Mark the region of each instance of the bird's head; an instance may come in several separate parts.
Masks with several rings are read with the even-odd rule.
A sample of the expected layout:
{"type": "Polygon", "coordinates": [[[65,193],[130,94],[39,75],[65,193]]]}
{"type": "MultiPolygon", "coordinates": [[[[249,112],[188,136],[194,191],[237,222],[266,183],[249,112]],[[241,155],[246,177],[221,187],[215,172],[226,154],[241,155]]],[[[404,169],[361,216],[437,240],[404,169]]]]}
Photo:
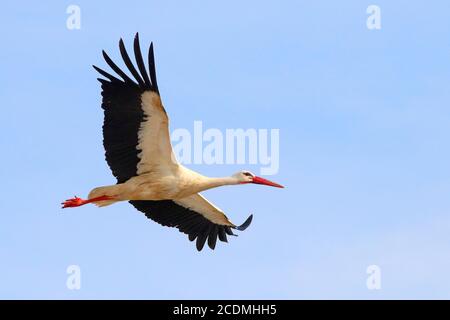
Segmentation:
{"type": "Polygon", "coordinates": [[[249,183],[260,184],[274,187],[283,188],[285,188],[281,185],[263,178],[259,177],[252,173],[248,171],[240,171],[236,173],[232,176],[239,182],[237,183],[244,184],[249,183]]]}

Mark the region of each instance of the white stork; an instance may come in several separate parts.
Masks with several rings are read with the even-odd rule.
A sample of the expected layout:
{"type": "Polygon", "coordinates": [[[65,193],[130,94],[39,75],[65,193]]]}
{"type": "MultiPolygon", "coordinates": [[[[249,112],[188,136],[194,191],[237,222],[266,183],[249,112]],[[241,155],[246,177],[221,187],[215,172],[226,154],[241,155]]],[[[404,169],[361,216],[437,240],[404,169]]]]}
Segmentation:
{"type": "Polygon", "coordinates": [[[164,226],[175,227],[187,235],[191,241],[197,239],[196,248],[201,251],[207,239],[210,248],[214,250],[217,238],[227,243],[227,235],[234,235],[232,229],[243,231],[251,224],[252,214],[240,227],[233,224],[222,211],[198,193],[218,186],[252,183],[282,188],[282,186],[246,171],[239,172],[229,177],[218,178],[206,177],[185,167],[177,162],[172,150],[168,126],[168,117],[161,101],[157,84],[153,48],[153,44],[150,45],[148,56],[149,76],[146,69],[140,49],[138,33],[134,40],[134,53],[138,70],[134,66],[121,39],[119,43],[120,52],[126,66],[136,81],[132,79],[116,65],[103,50],[103,56],[108,65],[117,73],[120,79],[95,66],[93,66],[105,79],[99,78],[102,90],[102,107],[104,111],[103,138],[106,160],[113,174],[117,179],[117,184],[95,188],[89,193],[87,201],[75,196],[62,203],[63,208],[76,207],[91,203],[101,207],[120,201],[128,201],[138,210],[144,213],[147,217],[164,226]]]}

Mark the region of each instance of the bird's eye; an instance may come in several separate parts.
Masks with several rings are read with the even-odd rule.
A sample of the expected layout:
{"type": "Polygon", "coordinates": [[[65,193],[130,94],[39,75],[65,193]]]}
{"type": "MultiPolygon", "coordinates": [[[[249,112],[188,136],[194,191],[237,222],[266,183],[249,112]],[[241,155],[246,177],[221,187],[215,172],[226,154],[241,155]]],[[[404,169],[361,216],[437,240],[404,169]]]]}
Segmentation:
{"type": "Polygon", "coordinates": [[[246,176],[252,177],[252,174],[248,172],[244,172],[242,173],[246,176]]]}

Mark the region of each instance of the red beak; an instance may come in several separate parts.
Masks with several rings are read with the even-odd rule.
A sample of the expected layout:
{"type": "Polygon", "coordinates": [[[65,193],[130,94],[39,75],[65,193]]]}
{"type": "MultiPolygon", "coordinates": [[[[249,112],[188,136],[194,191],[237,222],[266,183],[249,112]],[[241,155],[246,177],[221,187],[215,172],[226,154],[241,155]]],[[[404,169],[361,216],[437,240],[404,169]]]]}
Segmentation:
{"type": "Polygon", "coordinates": [[[252,183],[265,185],[274,187],[283,188],[285,188],[281,185],[276,183],[260,177],[256,176],[252,178],[254,179],[253,180],[252,183]]]}

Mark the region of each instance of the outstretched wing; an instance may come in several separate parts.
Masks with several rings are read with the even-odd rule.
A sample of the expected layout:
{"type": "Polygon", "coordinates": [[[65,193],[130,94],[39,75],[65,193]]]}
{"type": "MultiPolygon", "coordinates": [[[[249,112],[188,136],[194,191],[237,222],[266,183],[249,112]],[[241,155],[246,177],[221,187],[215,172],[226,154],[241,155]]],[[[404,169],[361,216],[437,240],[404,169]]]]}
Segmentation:
{"type": "Polygon", "coordinates": [[[153,166],[163,167],[169,169],[177,163],[172,153],[168,124],[168,118],[160,98],[156,78],[153,48],[153,44],[150,45],[148,56],[149,76],[147,72],[140,49],[138,33],[134,40],[134,53],[138,71],[134,66],[121,39],[119,43],[120,52],[124,62],[134,80],[118,67],[103,50],[103,56],[105,60],[118,77],[112,75],[98,67],[93,66],[105,79],[97,79],[101,82],[102,94],[102,107],[104,111],[103,138],[106,160],[118,182],[122,183],[139,174],[151,171],[153,166]]]}
{"type": "Polygon", "coordinates": [[[182,199],[155,201],[142,200],[136,201],[129,201],[135,208],[144,213],[147,217],[164,226],[175,227],[180,231],[188,235],[191,242],[196,239],[196,246],[198,251],[202,250],[207,239],[208,245],[213,251],[216,245],[217,238],[223,242],[227,242],[227,235],[234,235],[232,229],[243,231],[249,226],[252,220],[252,214],[241,226],[237,226],[230,222],[224,213],[199,194],[195,194],[182,199]]]}

